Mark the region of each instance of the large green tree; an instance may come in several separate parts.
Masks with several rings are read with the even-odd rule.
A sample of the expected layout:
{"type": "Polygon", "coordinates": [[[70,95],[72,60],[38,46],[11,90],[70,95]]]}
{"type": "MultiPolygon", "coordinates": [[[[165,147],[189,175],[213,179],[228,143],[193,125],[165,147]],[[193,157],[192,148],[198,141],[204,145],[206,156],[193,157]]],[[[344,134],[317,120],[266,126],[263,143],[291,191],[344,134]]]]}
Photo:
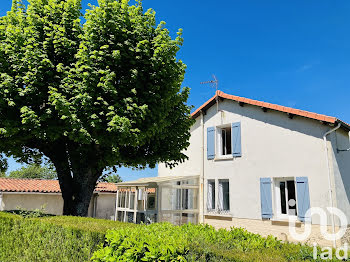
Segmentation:
{"type": "Polygon", "coordinates": [[[23,162],[29,162],[42,154],[49,158],[56,168],[64,202],[63,214],[86,216],[90,199],[97,181],[106,167],[121,166],[142,168],[147,166],[154,167],[157,162],[164,162],[171,166],[186,159],[182,152],[189,144],[189,128],[193,122],[190,117],[190,107],[186,105],[189,89],[181,87],[185,71],[185,65],[175,57],[183,41],[180,30],[174,40],[162,22],[157,26],[154,10],[143,11],[141,1],[131,6],[128,1],[98,0],[98,7],[92,6],[81,19],[81,0],[28,0],[29,4],[25,7],[20,0],[15,0],[11,9],[6,16],[0,18],[0,151],[23,162]]]}

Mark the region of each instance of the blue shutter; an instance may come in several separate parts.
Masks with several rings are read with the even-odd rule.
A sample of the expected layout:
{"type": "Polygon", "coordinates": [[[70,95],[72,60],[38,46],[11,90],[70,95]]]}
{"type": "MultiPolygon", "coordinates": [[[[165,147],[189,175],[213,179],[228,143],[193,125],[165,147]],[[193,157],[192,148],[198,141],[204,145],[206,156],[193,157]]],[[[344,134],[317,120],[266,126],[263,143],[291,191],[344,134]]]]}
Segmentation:
{"type": "Polygon", "coordinates": [[[300,221],[305,221],[305,219],[309,219],[311,218],[305,216],[307,211],[310,207],[310,200],[309,193],[308,178],[306,177],[296,177],[297,200],[298,217],[300,221]]]}
{"type": "Polygon", "coordinates": [[[241,123],[239,122],[235,123],[232,123],[231,138],[232,148],[232,152],[233,156],[237,157],[241,157],[242,156],[241,143],[241,123]]]}
{"type": "Polygon", "coordinates": [[[208,127],[207,130],[207,159],[209,160],[214,159],[215,155],[215,128],[213,127],[208,127]]]}
{"type": "Polygon", "coordinates": [[[272,200],[271,183],[271,178],[260,178],[260,188],[261,208],[261,212],[262,218],[269,219],[271,219],[273,215],[272,206],[272,200]]]}

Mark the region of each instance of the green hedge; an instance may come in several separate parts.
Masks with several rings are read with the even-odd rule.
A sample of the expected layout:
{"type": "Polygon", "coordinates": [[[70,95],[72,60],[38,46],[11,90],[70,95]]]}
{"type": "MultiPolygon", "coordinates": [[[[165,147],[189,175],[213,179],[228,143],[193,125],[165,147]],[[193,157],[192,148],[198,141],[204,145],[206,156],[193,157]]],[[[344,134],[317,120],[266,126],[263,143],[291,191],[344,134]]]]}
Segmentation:
{"type": "Polygon", "coordinates": [[[21,261],[25,262],[44,261],[56,262],[60,261],[90,261],[91,256],[95,262],[114,261],[272,261],[312,261],[312,248],[308,246],[299,244],[282,243],[273,237],[264,238],[259,235],[250,233],[243,229],[235,228],[228,230],[216,230],[212,227],[207,225],[184,225],[180,227],[165,223],[160,223],[149,225],[137,225],[100,219],[58,216],[35,218],[24,218],[17,215],[0,212],[0,262],[7,262],[21,261]]]}
{"type": "MultiPolygon", "coordinates": [[[[21,216],[0,212],[0,262],[29,261],[48,261],[52,262],[71,261],[89,261],[93,253],[104,240],[107,229],[126,227],[124,223],[106,220],[89,218],[69,217],[64,217],[22,218],[21,216]]],[[[133,226],[132,224],[128,224],[127,226],[133,226]]]]}

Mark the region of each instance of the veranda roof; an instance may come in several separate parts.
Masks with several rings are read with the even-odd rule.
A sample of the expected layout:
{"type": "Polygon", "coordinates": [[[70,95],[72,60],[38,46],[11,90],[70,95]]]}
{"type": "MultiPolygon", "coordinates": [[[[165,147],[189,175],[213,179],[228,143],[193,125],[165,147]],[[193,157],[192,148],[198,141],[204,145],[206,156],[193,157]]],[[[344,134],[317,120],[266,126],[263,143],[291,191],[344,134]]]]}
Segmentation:
{"type": "Polygon", "coordinates": [[[141,178],[137,180],[131,181],[121,182],[116,184],[118,188],[119,187],[123,187],[138,186],[147,186],[145,187],[157,186],[158,183],[166,182],[171,181],[183,180],[199,178],[199,175],[195,176],[171,176],[157,177],[141,178]]]}

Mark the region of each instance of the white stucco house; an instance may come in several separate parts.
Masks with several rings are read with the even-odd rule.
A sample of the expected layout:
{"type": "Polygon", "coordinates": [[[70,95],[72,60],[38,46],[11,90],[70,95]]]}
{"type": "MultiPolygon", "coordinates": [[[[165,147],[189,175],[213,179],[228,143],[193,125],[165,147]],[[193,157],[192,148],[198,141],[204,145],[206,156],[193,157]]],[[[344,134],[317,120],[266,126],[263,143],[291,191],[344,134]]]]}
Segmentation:
{"type": "MultiPolygon", "coordinates": [[[[58,215],[62,215],[63,211],[63,201],[58,180],[30,179],[0,178],[0,211],[16,210],[20,208],[27,210],[32,210],[44,208],[44,212],[48,214],[58,215]]],[[[113,183],[109,183],[99,182],[96,187],[91,200],[88,213],[88,216],[93,217],[107,219],[114,219],[115,211],[115,195],[117,191],[117,186],[113,183]]]]}
{"type": "MultiPolygon", "coordinates": [[[[294,241],[289,232],[289,218],[296,220],[295,228],[297,232],[303,232],[306,212],[310,207],[336,207],[343,211],[350,222],[350,149],[349,137],[350,125],[336,118],[231,95],[219,91],[196,111],[191,115],[196,121],[191,130],[190,146],[185,153],[190,159],[172,169],[160,163],[158,169],[158,177],[118,183],[116,219],[129,222],[150,221],[170,221],[176,224],[189,222],[210,224],[218,228],[243,227],[252,232],[267,235],[271,234],[283,240],[294,241]]],[[[305,240],[323,245],[335,244],[322,238],[319,228],[320,218],[312,216],[312,234],[305,240]]],[[[337,232],[339,223],[337,217],[328,215],[327,224],[330,232],[337,232]]]]}

